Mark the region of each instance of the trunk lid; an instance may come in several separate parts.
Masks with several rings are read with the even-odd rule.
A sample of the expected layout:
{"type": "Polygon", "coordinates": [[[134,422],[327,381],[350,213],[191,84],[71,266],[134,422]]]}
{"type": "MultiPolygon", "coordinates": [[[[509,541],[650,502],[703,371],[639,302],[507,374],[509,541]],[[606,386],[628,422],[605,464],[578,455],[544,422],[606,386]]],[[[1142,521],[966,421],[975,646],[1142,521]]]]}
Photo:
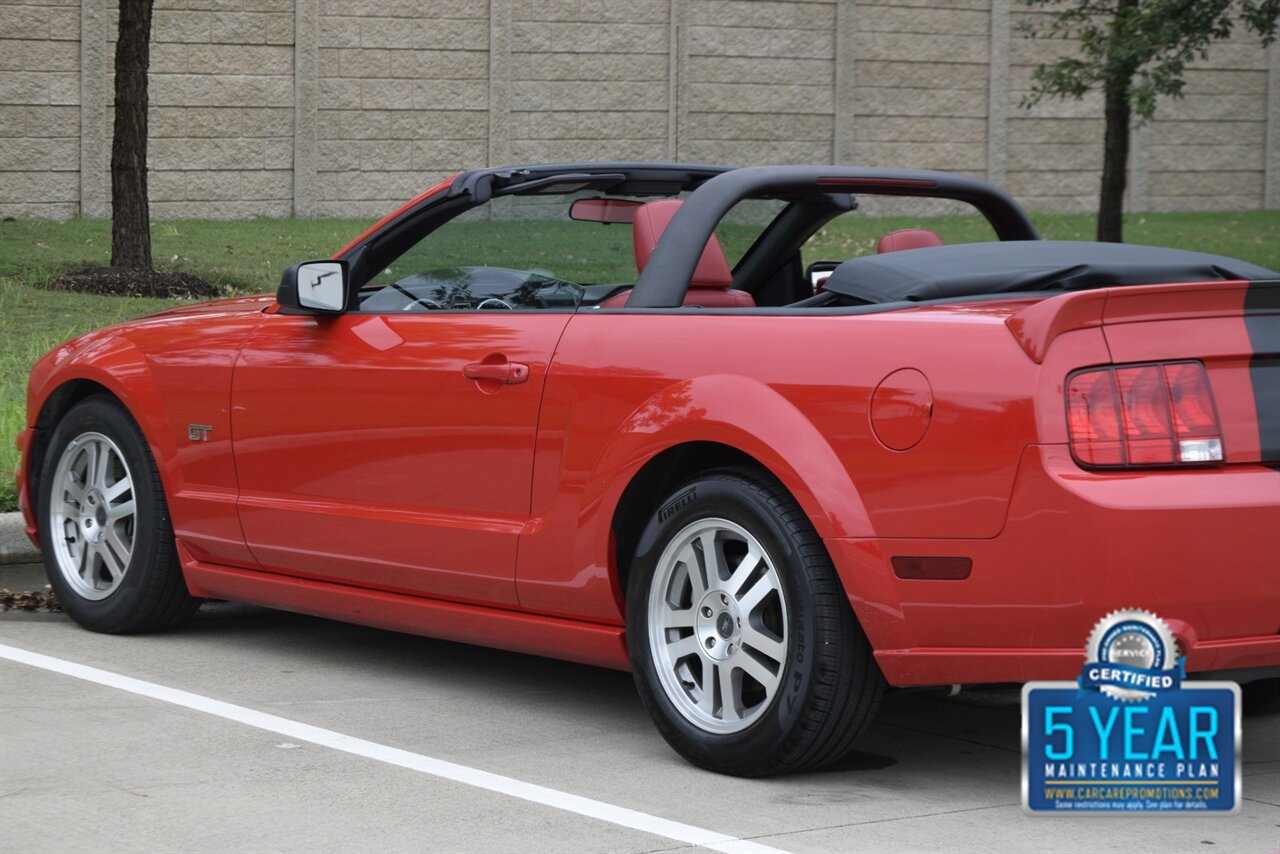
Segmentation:
{"type": "Polygon", "coordinates": [[[1121,287],[1080,292],[1044,300],[1011,316],[1005,323],[1031,358],[1040,364],[1055,337],[1071,330],[1100,327],[1114,364],[1199,360],[1204,364],[1221,421],[1226,463],[1280,463],[1280,281],[1233,281],[1121,287]]]}

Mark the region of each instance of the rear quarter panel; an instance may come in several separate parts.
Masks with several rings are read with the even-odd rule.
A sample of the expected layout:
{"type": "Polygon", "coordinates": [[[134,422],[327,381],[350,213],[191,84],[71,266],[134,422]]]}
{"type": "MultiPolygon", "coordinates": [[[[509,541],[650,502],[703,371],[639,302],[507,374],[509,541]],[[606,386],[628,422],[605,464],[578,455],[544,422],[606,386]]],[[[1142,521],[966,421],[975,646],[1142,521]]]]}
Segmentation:
{"type": "MultiPolygon", "coordinates": [[[[689,441],[716,441],[752,455],[784,482],[825,538],[910,537],[989,538],[1001,531],[1022,448],[1035,441],[1036,417],[1032,401],[1042,371],[1060,366],[1033,364],[1002,323],[1016,306],[1003,303],[858,315],[753,315],[749,314],[584,312],[573,318],[558,347],[544,397],[535,465],[533,518],[521,542],[518,575],[520,601],[525,608],[611,622],[620,620],[617,592],[610,580],[609,529],[614,507],[633,474],[659,451],[689,441]],[[890,450],[877,439],[868,414],[872,394],[884,378],[901,368],[914,368],[928,377],[933,399],[931,424],[919,443],[907,451],[890,450]]],[[[1106,362],[1105,350],[1095,332],[1085,354],[1106,362]]]]}

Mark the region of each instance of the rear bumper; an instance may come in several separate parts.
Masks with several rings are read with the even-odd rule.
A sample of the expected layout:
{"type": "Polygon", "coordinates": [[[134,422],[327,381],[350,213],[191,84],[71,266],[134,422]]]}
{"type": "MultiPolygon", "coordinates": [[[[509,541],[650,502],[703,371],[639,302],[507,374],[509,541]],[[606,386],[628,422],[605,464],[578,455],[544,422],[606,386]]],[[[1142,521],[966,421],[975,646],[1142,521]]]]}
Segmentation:
{"type": "Polygon", "coordinates": [[[1191,672],[1280,666],[1280,472],[1263,466],[1233,466],[1216,470],[1099,474],[1081,471],[1060,446],[1028,447],[1021,462],[1005,526],[998,536],[983,540],[889,539],[834,539],[826,541],[856,612],[889,682],[898,685],[993,682],[1072,678],[1079,675],[1085,641],[1097,621],[1116,608],[1145,608],[1169,622],[1191,672]],[[889,562],[893,556],[964,556],[974,560],[970,578],[960,581],[896,579],[889,562]]]}
{"type": "MultiPolygon", "coordinates": [[[[1073,680],[1080,676],[1084,659],[1081,649],[937,648],[915,648],[877,651],[875,657],[889,683],[896,686],[1020,682],[1039,680],[1073,680]]],[[[1280,637],[1264,636],[1200,642],[1186,654],[1188,673],[1267,670],[1270,676],[1280,677],[1280,637]]]]}

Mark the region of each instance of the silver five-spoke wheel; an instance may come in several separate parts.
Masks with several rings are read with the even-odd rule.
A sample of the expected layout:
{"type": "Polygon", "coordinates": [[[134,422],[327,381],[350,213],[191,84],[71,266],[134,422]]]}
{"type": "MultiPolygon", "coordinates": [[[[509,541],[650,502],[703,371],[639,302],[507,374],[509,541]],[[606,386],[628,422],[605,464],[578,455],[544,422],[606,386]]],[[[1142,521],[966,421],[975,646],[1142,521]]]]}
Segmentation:
{"type": "Polygon", "coordinates": [[[50,500],[51,545],[58,569],[75,592],[86,599],[101,600],[118,590],[128,569],[133,554],[136,530],[136,510],[132,474],[121,450],[110,438],[98,432],[86,432],[74,438],[62,452],[54,472],[50,500]]]}
{"type": "Polygon", "coordinates": [[[49,433],[41,466],[32,468],[36,514],[44,564],[49,583],[64,611],[80,624],[95,631],[121,633],[162,629],[174,626],[193,614],[200,604],[186,586],[161,482],[148,442],[134,418],[119,400],[102,393],[89,395],[70,406],[49,433]]]}
{"type": "MultiPolygon", "coordinates": [[[[655,504],[635,543],[626,588],[627,644],[637,691],[666,741],[695,765],[723,773],[759,776],[822,766],[846,754],[861,728],[872,719],[883,685],[869,644],[857,625],[844,589],[819,535],[789,491],[769,473],[746,465],[707,470],[685,480],[655,504]]],[[[631,549],[635,529],[620,528],[619,549],[631,549]]]]}
{"type": "Polygon", "coordinates": [[[650,591],[648,629],[655,668],[667,696],[680,714],[703,730],[720,734],[736,733],[750,726],[769,707],[782,681],[788,636],[784,590],[773,562],[758,540],[742,526],[721,518],[707,518],[691,523],[673,537],[659,558],[650,591]]]}

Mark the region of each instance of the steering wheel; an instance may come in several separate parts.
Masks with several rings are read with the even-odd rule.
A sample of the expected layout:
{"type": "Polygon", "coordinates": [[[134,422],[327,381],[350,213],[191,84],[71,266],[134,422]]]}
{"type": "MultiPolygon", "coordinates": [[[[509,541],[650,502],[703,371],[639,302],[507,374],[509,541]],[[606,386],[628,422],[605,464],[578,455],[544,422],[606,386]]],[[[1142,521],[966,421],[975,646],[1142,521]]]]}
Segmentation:
{"type": "Polygon", "coordinates": [[[444,310],[444,306],[435,300],[421,298],[417,296],[397,283],[391,283],[389,287],[399,292],[408,298],[411,301],[399,310],[404,311],[411,311],[415,305],[419,305],[429,310],[444,310]]]}
{"type": "Polygon", "coordinates": [[[503,310],[514,310],[514,307],[509,303],[497,297],[490,297],[483,300],[476,306],[476,310],[492,310],[496,309],[503,310]]]}

